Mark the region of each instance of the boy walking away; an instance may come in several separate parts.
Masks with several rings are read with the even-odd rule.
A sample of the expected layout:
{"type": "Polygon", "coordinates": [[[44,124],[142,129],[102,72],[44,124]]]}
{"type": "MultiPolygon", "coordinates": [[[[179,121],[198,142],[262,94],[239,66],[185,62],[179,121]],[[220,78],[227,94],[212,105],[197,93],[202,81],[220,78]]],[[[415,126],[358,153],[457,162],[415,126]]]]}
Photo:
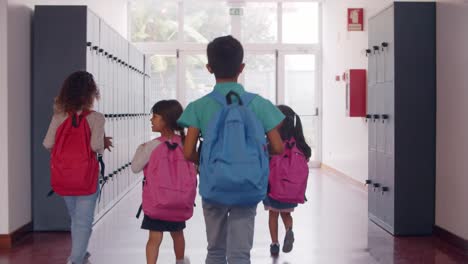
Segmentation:
{"type": "Polygon", "coordinates": [[[253,244],[254,226],[257,204],[266,197],[269,170],[268,159],[268,148],[272,154],[279,154],[284,150],[280,135],[276,128],[284,118],[284,114],[269,101],[258,95],[246,92],[243,86],[236,81],[244,68],[242,44],[231,36],[224,36],[215,39],[208,44],[207,51],[208,61],[207,70],[215,75],[216,85],[211,93],[189,104],[178,121],[181,126],[188,127],[187,137],[184,146],[184,154],[187,159],[200,163],[200,184],[199,188],[202,201],[208,244],[207,264],[250,264],[250,252],[253,244]],[[195,152],[199,134],[203,139],[203,145],[199,153],[195,152]],[[266,136],[270,145],[268,147],[266,136]]]}

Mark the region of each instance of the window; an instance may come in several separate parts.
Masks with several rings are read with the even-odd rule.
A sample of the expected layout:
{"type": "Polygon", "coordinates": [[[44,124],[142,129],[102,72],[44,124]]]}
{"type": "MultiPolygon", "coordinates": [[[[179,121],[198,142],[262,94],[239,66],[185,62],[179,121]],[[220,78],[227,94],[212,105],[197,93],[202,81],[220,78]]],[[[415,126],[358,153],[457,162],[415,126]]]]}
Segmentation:
{"type": "Polygon", "coordinates": [[[319,39],[319,20],[317,19],[319,16],[319,7],[318,3],[313,3],[301,2],[297,3],[289,2],[282,3],[283,9],[283,22],[282,26],[283,30],[283,43],[297,43],[301,44],[314,43],[318,43],[319,39]]]}
{"type": "Polygon", "coordinates": [[[176,56],[172,55],[154,55],[150,57],[152,66],[151,71],[151,76],[152,86],[156,90],[155,95],[156,93],[157,98],[150,98],[150,102],[155,102],[162,99],[176,99],[177,75],[177,60],[176,56]]]}
{"type": "Polygon", "coordinates": [[[292,106],[302,119],[304,134],[313,151],[312,160],[320,160],[320,143],[321,120],[317,115],[321,104],[320,99],[321,45],[320,41],[321,3],[313,0],[286,0],[244,0],[240,1],[228,0],[129,0],[129,36],[138,48],[151,56],[152,80],[156,98],[150,98],[152,103],[164,99],[175,98],[181,102],[184,107],[190,102],[204,96],[212,90],[215,83],[215,77],[207,71],[206,45],[217,36],[232,35],[243,43],[245,68],[239,79],[246,89],[262,96],[277,104],[286,104],[292,106]]]}
{"type": "Polygon", "coordinates": [[[247,53],[244,60],[246,65],[243,74],[245,87],[250,91],[257,93],[262,96],[268,99],[274,103],[276,103],[276,59],[275,54],[251,54],[247,53]]]}
{"type": "Polygon", "coordinates": [[[186,42],[207,43],[216,37],[230,34],[231,30],[230,25],[229,8],[225,2],[221,1],[184,1],[184,41],[186,42]]]}
{"type": "Polygon", "coordinates": [[[242,24],[242,38],[243,42],[250,43],[276,43],[277,41],[278,20],[277,11],[277,3],[270,3],[247,3],[243,9],[242,24]]]}
{"type": "Polygon", "coordinates": [[[178,37],[178,6],[176,1],[168,0],[140,0],[129,2],[130,24],[130,38],[132,42],[165,42],[176,41],[178,37]]]}

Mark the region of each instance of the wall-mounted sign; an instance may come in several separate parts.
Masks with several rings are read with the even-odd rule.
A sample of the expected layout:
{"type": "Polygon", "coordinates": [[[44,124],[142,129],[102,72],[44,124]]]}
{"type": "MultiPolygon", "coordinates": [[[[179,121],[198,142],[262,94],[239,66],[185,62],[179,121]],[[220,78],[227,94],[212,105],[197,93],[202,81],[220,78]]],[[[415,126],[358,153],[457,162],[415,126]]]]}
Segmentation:
{"type": "Polygon", "coordinates": [[[347,18],[348,24],[348,31],[363,31],[364,29],[364,19],[363,8],[348,8],[347,18]]]}
{"type": "Polygon", "coordinates": [[[242,16],[243,14],[243,9],[241,8],[236,7],[234,8],[230,8],[230,15],[233,16],[242,16]]]}

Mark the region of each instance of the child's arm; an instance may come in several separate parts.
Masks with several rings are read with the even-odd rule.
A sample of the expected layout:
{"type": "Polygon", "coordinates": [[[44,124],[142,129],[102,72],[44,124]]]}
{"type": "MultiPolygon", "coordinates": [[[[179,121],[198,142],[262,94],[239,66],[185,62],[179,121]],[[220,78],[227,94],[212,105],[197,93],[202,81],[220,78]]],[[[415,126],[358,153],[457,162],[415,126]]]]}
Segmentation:
{"type": "Polygon", "coordinates": [[[193,162],[198,165],[199,159],[198,155],[196,151],[196,146],[198,139],[198,138],[200,131],[198,128],[193,127],[189,127],[188,130],[187,135],[184,142],[184,157],[188,160],[193,162]]]}
{"type": "Polygon", "coordinates": [[[160,143],[159,141],[155,140],[148,142],[140,145],[137,149],[132,160],[131,165],[131,169],[133,173],[138,173],[142,171],[145,167],[150,159],[151,155],[153,151],[160,143]]]}
{"type": "Polygon", "coordinates": [[[95,152],[101,154],[103,154],[105,147],[104,136],[105,138],[105,118],[103,114],[97,112],[93,112],[87,117],[91,132],[91,143],[90,141],[91,149],[95,152]]]}
{"type": "Polygon", "coordinates": [[[107,149],[110,153],[111,151],[111,147],[113,147],[112,137],[107,137],[104,133],[104,149],[107,149]]]}
{"type": "Polygon", "coordinates": [[[270,145],[269,151],[270,149],[270,154],[275,155],[283,153],[284,149],[283,143],[281,139],[281,137],[276,127],[271,130],[267,132],[267,137],[269,141],[270,145]]]}
{"type": "Polygon", "coordinates": [[[43,141],[43,145],[46,149],[50,151],[53,147],[55,142],[55,137],[57,128],[60,126],[60,123],[56,115],[55,114],[52,118],[52,119],[45,137],[43,141]]]}

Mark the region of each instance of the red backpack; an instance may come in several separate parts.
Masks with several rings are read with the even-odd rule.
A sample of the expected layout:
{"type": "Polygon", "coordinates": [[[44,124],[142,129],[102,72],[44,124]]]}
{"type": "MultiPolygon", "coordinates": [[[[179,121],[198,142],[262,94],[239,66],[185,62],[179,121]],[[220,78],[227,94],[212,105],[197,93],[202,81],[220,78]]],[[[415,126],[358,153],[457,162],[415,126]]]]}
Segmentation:
{"type": "Polygon", "coordinates": [[[90,142],[91,140],[91,131],[86,118],[91,112],[89,111],[83,111],[80,115],[70,112],[67,118],[58,128],[56,133],[55,140],[51,155],[51,185],[54,192],[62,196],[81,196],[94,194],[97,190],[99,167],[96,153],[91,148],[90,142]]]}

